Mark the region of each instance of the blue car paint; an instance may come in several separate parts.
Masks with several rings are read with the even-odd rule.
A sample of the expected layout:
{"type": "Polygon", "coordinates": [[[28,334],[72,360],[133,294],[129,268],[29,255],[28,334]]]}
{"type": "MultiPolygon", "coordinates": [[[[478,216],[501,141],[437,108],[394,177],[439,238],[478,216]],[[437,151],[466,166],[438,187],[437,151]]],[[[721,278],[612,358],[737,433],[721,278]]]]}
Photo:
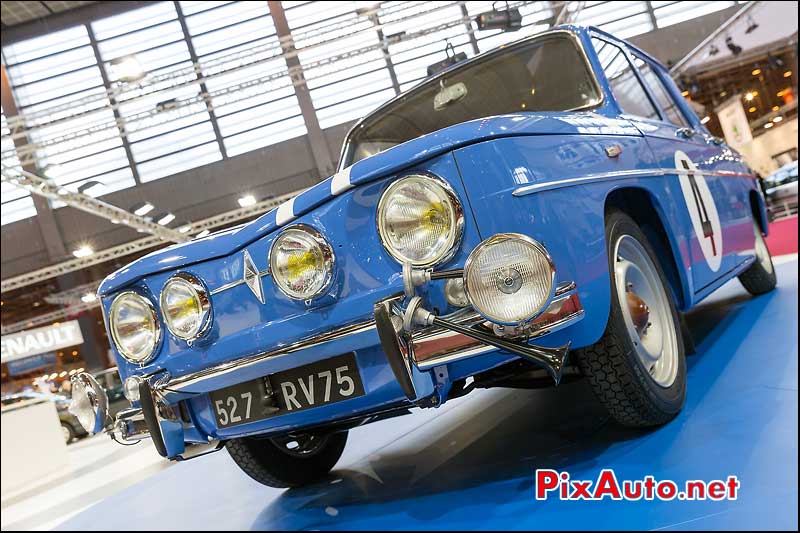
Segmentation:
{"type": "MultiPolygon", "coordinates": [[[[603,101],[592,111],[569,113],[523,113],[478,119],[422,136],[360,161],[305,192],[287,204],[242,227],[151,253],[108,277],[99,290],[106,315],[114,296],[123,290],[136,290],[155,302],[165,282],[177,271],[193,273],[212,291],[242,278],[244,248],[251,254],[259,270],[266,269],[268,251],[280,227],[300,222],[317,228],[333,245],[337,260],[335,278],[326,294],[309,305],[286,298],[266,275],[261,280],[266,302],[261,305],[244,284],[212,296],[212,327],[205,337],[190,346],[164,331],[156,358],[140,368],[117,355],[121,376],[166,371],[174,377],[275,348],[372,317],[372,303],[402,290],[401,268],[384,250],[376,232],[375,213],[379,196],[391,180],[406,172],[425,169],[447,180],[465,205],[466,219],[464,239],[456,255],[443,268],[459,267],[479,241],[500,231],[519,231],[545,243],[557,266],[557,282],[575,281],[587,315],[580,323],[542,338],[540,344],[554,346],[572,340],[574,348],[592,344],[603,334],[609,312],[610,288],[603,216],[608,196],[621,188],[634,188],[648,194],[668,236],[671,258],[679,268],[674,294],[686,310],[752,262],[753,254],[750,196],[756,189],[752,179],[725,177],[708,179],[724,222],[725,264],[713,278],[706,271],[676,175],[657,176],[656,169],[674,167],[669,148],[685,150],[701,170],[748,171],[733,151],[707,143],[689,147],[679,143],[663,125],[621,115],[589,41],[593,30],[572,27],[584,45],[603,92],[603,101]],[[516,188],[582,176],[631,169],[654,172],[653,177],[623,178],[514,196],[516,188]],[[604,149],[614,144],[622,149],[619,156],[611,159],[604,149]]],[[[270,359],[236,373],[234,380],[221,376],[185,393],[192,423],[165,434],[169,456],[182,452],[184,442],[205,442],[208,437],[225,439],[254,434],[276,434],[402,404],[405,398],[387,363],[374,329],[307,351],[270,359]],[[224,429],[217,428],[207,392],[347,352],[355,352],[366,395],[349,400],[224,429]]],[[[419,398],[440,394],[451,382],[511,361],[517,357],[497,351],[449,364],[443,389],[430,372],[413,371],[419,398]]],[[[434,308],[449,310],[438,286],[425,293],[434,308]]],[[[696,130],[708,133],[691,112],[686,113],[696,130]]],[[[763,200],[756,192],[757,210],[765,220],[763,200]]]]}

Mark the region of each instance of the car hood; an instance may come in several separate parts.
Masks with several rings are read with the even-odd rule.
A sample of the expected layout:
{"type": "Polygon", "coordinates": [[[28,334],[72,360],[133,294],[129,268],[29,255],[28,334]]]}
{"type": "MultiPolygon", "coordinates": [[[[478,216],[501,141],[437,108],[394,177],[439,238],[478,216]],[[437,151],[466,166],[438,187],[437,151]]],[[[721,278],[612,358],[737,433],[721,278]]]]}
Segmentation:
{"type": "Polygon", "coordinates": [[[505,115],[478,119],[448,127],[419,137],[357,162],[298,195],[280,206],[245,225],[212,234],[204,238],[173,245],[148,254],[108,276],[100,285],[98,294],[102,296],[112,293],[150,274],[176,269],[231,254],[333,198],[356,186],[376,180],[462,146],[495,138],[522,135],[573,134],[640,135],[639,131],[628,122],[589,112],[552,112],[505,115]]]}

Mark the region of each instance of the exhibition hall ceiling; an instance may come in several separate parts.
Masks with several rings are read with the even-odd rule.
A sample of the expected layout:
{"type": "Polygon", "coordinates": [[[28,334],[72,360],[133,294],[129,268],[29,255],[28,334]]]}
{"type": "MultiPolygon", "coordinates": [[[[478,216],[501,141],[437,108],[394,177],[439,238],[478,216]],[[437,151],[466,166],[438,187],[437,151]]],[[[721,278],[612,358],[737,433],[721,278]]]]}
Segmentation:
{"type": "Polygon", "coordinates": [[[4,0],[1,4],[1,14],[2,26],[8,27],[27,22],[54,14],[73,9],[89,4],[97,3],[93,1],[54,1],[4,0]]]}

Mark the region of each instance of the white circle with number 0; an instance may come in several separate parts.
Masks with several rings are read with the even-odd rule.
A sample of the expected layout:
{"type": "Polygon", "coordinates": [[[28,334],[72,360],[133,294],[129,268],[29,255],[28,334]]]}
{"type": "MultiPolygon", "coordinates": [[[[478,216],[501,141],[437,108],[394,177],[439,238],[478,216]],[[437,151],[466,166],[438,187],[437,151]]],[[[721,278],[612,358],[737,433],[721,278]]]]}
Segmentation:
{"type": "Polygon", "coordinates": [[[697,167],[684,151],[676,151],[674,156],[675,166],[679,171],[679,178],[682,191],[698,242],[706,262],[711,270],[715,272],[719,270],[723,253],[723,239],[720,220],[715,202],[704,176],[698,171],[697,167]]]}

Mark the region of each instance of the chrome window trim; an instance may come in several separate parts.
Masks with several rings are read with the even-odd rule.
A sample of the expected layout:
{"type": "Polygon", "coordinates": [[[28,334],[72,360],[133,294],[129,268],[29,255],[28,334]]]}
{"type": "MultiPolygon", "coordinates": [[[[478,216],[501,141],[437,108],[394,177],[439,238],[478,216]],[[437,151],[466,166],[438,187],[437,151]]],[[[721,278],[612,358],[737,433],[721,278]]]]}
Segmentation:
{"type": "MultiPolygon", "coordinates": [[[[268,266],[267,273],[271,273],[275,286],[285,295],[289,298],[295,301],[309,301],[320,296],[330,287],[333,277],[336,260],[333,248],[326,238],[315,228],[306,224],[301,223],[288,226],[281,230],[270,245],[267,258],[268,266]],[[302,297],[289,293],[285,289],[275,278],[275,269],[273,265],[273,250],[275,245],[281,237],[291,231],[301,231],[307,233],[323,252],[325,273],[325,279],[322,285],[315,293],[302,297]]],[[[258,276],[262,276],[261,271],[258,276]]]]}
{"type": "Polygon", "coordinates": [[[117,295],[113,300],[109,308],[108,318],[109,324],[109,329],[117,352],[127,361],[142,367],[154,359],[155,355],[158,351],[163,338],[161,327],[161,322],[155,307],[149,298],[135,291],[129,290],[117,295]],[[125,296],[134,296],[143,300],[151,314],[154,322],[156,341],[150,353],[143,360],[136,360],[129,357],[122,350],[113,324],[115,305],[125,296]]]}
{"type": "Polygon", "coordinates": [[[723,170],[712,171],[700,169],[692,170],[673,168],[653,168],[647,169],[625,170],[599,173],[541,183],[537,183],[517,188],[512,192],[513,196],[519,196],[571,186],[619,179],[661,177],[668,175],[692,172],[706,176],[757,179],[754,175],[749,173],[723,170]]]}
{"type": "Polygon", "coordinates": [[[392,181],[381,194],[376,210],[375,222],[379,239],[386,252],[396,261],[402,265],[404,261],[394,253],[384,240],[382,229],[380,213],[384,207],[388,193],[402,181],[410,177],[429,179],[442,188],[453,206],[454,216],[453,239],[447,251],[438,259],[421,264],[411,264],[417,268],[427,268],[447,262],[454,257],[463,239],[465,224],[465,218],[463,204],[455,191],[447,181],[439,176],[427,171],[420,171],[401,175],[400,177],[392,181]]]}
{"type": "Polygon", "coordinates": [[[178,272],[169,278],[163,286],[159,296],[159,303],[163,321],[168,331],[176,338],[185,341],[190,342],[198,338],[208,331],[211,324],[211,306],[210,295],[202,281],[197,277],[187,272],[178,272]],[[175,279],[181,280],[189,284],[198,296],[201,306],[201,316],[200,325],[196,331],[188,335],[183,335],[176,332],[171,329],[165,314],[165,305],[164,298],[166,287],[175,279]]]}

